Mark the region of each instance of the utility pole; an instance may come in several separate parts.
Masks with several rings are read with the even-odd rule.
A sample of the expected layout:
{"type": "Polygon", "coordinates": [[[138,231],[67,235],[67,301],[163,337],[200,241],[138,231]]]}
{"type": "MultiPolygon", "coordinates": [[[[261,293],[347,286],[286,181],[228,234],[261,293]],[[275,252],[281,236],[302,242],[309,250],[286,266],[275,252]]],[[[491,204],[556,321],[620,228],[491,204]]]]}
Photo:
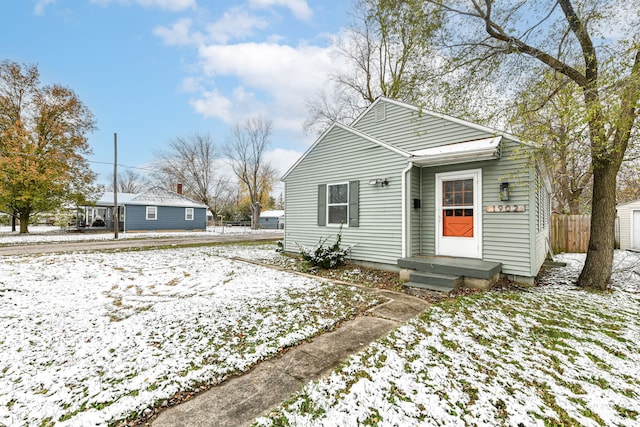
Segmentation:
{"type": "Polygon", "coordinates": [[[113,174],[114,178],[113,186],[114,190],[114,210],[113,214],[114,232],[114,239],[118,239],[119,223],[118,207],[117,198],[117,190],[118,192],[117,181],[117,133],[114,133],[114,170],[113,174]]]}

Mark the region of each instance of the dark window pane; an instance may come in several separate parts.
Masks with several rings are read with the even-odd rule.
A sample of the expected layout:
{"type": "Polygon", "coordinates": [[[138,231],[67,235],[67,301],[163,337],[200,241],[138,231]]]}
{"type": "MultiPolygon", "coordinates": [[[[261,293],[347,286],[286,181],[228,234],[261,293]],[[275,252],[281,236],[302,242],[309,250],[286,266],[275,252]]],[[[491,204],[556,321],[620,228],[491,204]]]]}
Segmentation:
{"type": "Polygon", "coordinates": [[[464,214],[464,216],[468,217],[472,217],[473,215],[473,209],[465,209],[464,214]]]}
{"type": "Polygon", "coordinates": [[[453,210],[452,210],[449,209],[444,211],[445,216],[449,217],[452,216],[453,216],[453,210]]]}
{"type": "Polygon", "coordinates": [[[463,203],[463,197],[462,199],[463,193],[455,193],[454,196],[454,201],[455,205],[462,205],[463,203]]]}
{"type": "Polygon", "coordinates": [[[463,191],[463,181],[454,181],[454,191],[459,192],[463,191]]]}
{"type": "Polygon", "coordinates": [[[464,193],[464,199],[463,204],[466,205],[473,205],[473,192],[471,191],[464,193]]]}
{"type": "Polygon", "coordinates": [[[329,214],[329,218],[328,222],[332,224],[347,224],[347,206],[329,206],[328,212],[329,214]]]}
{"type": "Polygon", "coordinates": [[[462,214],[463,210],[461,209],[455,209],[455,213],[454,216],[459,217],[463,216],[462,214]]]}
{"type": "Polygon", "coordinates": [[[348,184],[342,184],[340,185],[329,185],[329,204],[340,203],[348,203],[348,184]]]}
{"type": "Polygon", "coordinates": [[[464,181],[464,191],[473,191],[473,180],[471,179],[469,179],[464,181]]]}

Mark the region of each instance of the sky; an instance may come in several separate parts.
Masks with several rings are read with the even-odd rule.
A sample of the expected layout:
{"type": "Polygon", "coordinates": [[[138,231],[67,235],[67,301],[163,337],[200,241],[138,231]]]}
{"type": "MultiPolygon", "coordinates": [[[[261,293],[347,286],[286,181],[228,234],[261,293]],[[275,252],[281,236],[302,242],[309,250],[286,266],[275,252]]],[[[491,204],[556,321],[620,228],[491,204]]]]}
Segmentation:
{"type": "Polygon", "coordinates": [[[127,167],[148,168],[158,152],[167,149],[170,139],[208,132],[219,147],[225,144],[233,125],[251,117],[262,117],[273,122],[272,144],[267,157],[282,175],[314,141],[316,135],[304,135],[301,126],[307,115],[305,103],[323,86],[334,69],[332,51],[341,30],[348,22],[350,0],[47,0],[4,1],[0,20],[1,59],[38,66],[42,85],[56,83],[72,88],[96,118],[98,130],[89,135],[91,168],[98,174],[98,183],[106,183],[113,171],[114,151],[114,133],[117,133],[119,174],[127,167]]]}

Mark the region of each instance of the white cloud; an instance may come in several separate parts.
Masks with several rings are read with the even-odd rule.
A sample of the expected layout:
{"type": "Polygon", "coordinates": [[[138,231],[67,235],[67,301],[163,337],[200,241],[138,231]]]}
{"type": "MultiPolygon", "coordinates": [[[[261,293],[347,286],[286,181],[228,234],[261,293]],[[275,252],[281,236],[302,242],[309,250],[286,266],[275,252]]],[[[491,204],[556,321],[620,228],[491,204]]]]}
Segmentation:
{"type": "Polygon", "coordinates": [[[222,95],[216,90],[211,91],[203,91],[198,99],[191,99],[190,104],[197,113],[201,114],[205,117],[215,118],[219,118],[228,123],[234,122],[233,116],[231,113],[232,105],[230,100],[222,95]]]}
{"type": "Polygon", "coordinates": [[[184,18],[177,21],[170,27],[160,26],[156,26],[153,31],[154,34],[162,39],[165,44],[170,45],[188,45],[197,42],[201,37],[200,33],[191,33],[192,20],[188,18],[184,18]]]}
{"type": "Polygon", "coordinates": [[[127,5],[130,4],[136,4],[144,7],[155,8],[172,11],[181,11],[192,8],[196,8],[197,5],[196,0],[90,0],[94,3],[106,6],[114,2],[127,5]]]}
{"type": "Polygon", "coordinates": [[[277,148],[273,150],[265,153],[265,159],[278,171],[277,178],[281,178],[301,156],[303,153],[299,151],[277,148]]]}
{"type": "Polygon", "coordinates": [[[227,44],[230,39],[241,39],[253,35],[255,29],[263,29],[268,27],[269,23],[263,18],[251,14],[240,8],[232,8],[224,13],[222,17],[217,21],[207,26],[207,31],[209,39],[217,43],[227,44]]]}
{"type": "Polygon", "coordinates": [[[289,9],[296,18],[307,21],[311,19],[313,13],[306,0],[250,0],[250,5],[257,8],[270,8],[274,6],[281,6],[289,9]]]}
{"type": "Polygon", "coordinates": [[[193,20],[189,18],[183,18],[173,23],[170,27],[162,26],[156,26],[153,31],[154,34],[162,39],[165,44],[170,45],[197,45],[208,42],[223,44],[228,43],[231,39],[239,40],[254,35],[255,29],[264,29],[269,26],[269,22],[263,18],[249,13],[245,10],[241,8],[232,8],[224,13],[222,17],[216,21],[207,25],[204,32],[194,30],[193,20]]]}
{"type": "Polygon", "coordinates": [[[49,5],[55,3],[56,0],[38,0],[35,2],[34,9],[34,14],[39,15],[43,15],[44,13],[44,9],[49,5]]]}
{"type": "MultiPolygon", "coordinates": [[[[314,95],[324,83],[332,68],[331,48],[303,45],[294,47],[272,43],[245,43],[232,45],[216,45],[202,46],[199,51],[202,69],[206,76],[212,79],[228,77],[234,77],[239,81],[232,93],[227,95],[230,103],[242,108],[234,108],[238,113],[245,111],[247,116],[258,113],[273,118],[275,127],[299,132],[306,113],[304,106],[305,100],[314,95]]],[[[202,102],[199,112],[208,116],[223,117],[215,111],[207,111],[205,107],[207,103],[202,102]]]]}

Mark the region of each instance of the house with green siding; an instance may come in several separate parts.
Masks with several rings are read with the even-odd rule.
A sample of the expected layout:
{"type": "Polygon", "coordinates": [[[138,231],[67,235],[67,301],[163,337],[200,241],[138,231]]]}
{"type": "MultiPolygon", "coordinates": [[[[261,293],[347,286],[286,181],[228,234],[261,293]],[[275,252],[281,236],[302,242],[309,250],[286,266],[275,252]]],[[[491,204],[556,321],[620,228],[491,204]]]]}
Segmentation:
{"type": "Polygon", "coordinates": [[[517,281],[532,282],[546,258],[549,243],[550,183],[546,169],[535,158],[532,147],[509,134],[393,100],[380,97],[350,125],[335,123],[321,135],[284,176],[286,206],[285,251],[298,252],[300,246],[314,246],[323,238],[333,238],[342,229],[342,242],[350,247],[353,261],[401,271],[411,286],[442,290],[463,286],[489,287],[503,274],[517,281]]]}

